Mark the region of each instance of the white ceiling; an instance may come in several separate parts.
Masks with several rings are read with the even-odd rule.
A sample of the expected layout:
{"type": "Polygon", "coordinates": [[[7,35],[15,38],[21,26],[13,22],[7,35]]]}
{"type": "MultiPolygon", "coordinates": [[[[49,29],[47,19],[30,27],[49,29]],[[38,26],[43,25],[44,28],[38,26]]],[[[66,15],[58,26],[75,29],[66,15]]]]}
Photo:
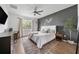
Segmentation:
{"type": "Polygon", "coordinates": [[[9,7],[7,7],[10,13],[11,12],[16,13],[21,15],[24,16],[36,18],[40,18],[51,14],[61,10],[69,7],[75,5],[73,4],[14,4],[15,10],[13,7],[12,9],[10,5],[6,5],[9,7]],[[38,15],[34,16],[33,12],[35,7],[37,6],[38,8],[38,10],[44,10],[44,12],[41,12],[41,15],[38,15]],[[16,7],[17,7],[17,8],[16,9],[16,7]]]}

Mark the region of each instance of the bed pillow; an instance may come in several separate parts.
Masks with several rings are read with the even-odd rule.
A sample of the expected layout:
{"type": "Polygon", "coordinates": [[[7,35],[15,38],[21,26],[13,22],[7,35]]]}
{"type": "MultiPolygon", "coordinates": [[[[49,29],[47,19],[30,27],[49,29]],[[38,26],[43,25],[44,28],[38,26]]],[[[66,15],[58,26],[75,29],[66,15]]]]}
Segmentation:
{"type": "Polygon", "coordinates": [[[56,26],[42,26],[41,28],[41,32],[46,33],[56,33],[56,26]]]}
{"type": "Polygon", "coordinates": [[[47,31],[47,29],[42,29],[41,31],[42,33],[46,33],[47,31]]]}
{"type": "Polygon", "coordinates": [[[56,33],[56,31],[54,30],[50,30],[50,33],[56,33]]]}

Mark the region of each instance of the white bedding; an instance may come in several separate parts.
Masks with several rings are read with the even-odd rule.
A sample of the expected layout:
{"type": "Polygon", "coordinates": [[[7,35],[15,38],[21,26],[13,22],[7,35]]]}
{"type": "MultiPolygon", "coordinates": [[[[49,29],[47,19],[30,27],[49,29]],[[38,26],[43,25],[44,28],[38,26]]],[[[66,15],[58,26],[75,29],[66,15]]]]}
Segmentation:
{"type": "Polygon", "coordinates": [[[31,40],[35,42],[36,43],[38,48],[42,48],[42,46],[50,41],[55,39],[56,30],[56,26],[55,25],[53,26],[42,26],[40,31],[38,32],[32,32],[31,40]]]}
{"type": "Polygon", "coordinates": [[[33,34],[31,38],[37,45],[38,48],[42,48],[42,46],[50,41],[55,39],[55,33],[43,33],[39,32],[38,34],[33,34]]]}

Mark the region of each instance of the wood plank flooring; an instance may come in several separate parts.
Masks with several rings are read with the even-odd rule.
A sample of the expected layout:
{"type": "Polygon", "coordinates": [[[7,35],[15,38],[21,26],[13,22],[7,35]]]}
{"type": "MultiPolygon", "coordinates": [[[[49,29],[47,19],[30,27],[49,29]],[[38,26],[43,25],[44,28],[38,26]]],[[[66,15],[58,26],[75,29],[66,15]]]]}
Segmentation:
{"type": "Polygon", "coordinates": [[[23,38],[24,42],[23,40],[23,44],[25,51],[25,53],[30,54],[41,54],[39,53],[44,54],[75,54],[76,46],[62,41],[55,41],[57,40],[52,41],[45,45],[43,47],[41,50],[37,48],[37,47],[33,42],[26,38],[23,38]]]}
{"type": "MultiPolygon", "coordinates": [[[[63,41],[57,41],[57,40],[54,40],[43,46],[43,48],[42,49],[38,49],[35,43],[35,44],[30,40],[26,36],[25,38],[22,38],[22,40],[21,40],[23,44],[23,47],[22,47],[22,45],[20,44],[21,42],[18,41],[16,44],[17,48],[19,47],[17,45],[19,43],[19,45],[21,45],[22,48],[24,47],[24,50],[25,50],[25,54],[75,54],[75,50],[76,50],[76,45],[70,44],[66,42],[63,42],[63,41]]],[[[17,49],[19,51],[19,49],[17,49]]],[[[20,46],[19,46],[20,47],[20,46]]],[[[16,49],[15,49],[16,50],[16,49]]],[[[79,50],[78,50],[79,51],[79,50]]],[[[17,53],[17,52],[16,52],[17,53]]],[[[79,52],[78,52],[79,53],[79,52]]]]}

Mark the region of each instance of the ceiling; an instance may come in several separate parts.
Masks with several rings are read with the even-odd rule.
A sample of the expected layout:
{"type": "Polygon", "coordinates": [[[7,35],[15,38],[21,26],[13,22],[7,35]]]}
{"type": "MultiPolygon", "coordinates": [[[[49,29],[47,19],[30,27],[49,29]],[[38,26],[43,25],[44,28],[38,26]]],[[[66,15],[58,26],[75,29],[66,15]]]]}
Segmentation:
{"type": "Polygon", "coordinates": [[[61,10],[69,7],[75,5],[73,4],[11,4],[13,5],[10,4],[6,6],[8,7],[6,8],[10,11],[8,12],[11,12],[19,14],[23,16],[25,16],[33,18],[40,18],[51,14],[61,10]],[[41,12],[41,15],[38,15],[34,16],[33,12],[35,7],[39,8],[37,9],[39,10],[43,10],[45,12],[41,12]]]}

